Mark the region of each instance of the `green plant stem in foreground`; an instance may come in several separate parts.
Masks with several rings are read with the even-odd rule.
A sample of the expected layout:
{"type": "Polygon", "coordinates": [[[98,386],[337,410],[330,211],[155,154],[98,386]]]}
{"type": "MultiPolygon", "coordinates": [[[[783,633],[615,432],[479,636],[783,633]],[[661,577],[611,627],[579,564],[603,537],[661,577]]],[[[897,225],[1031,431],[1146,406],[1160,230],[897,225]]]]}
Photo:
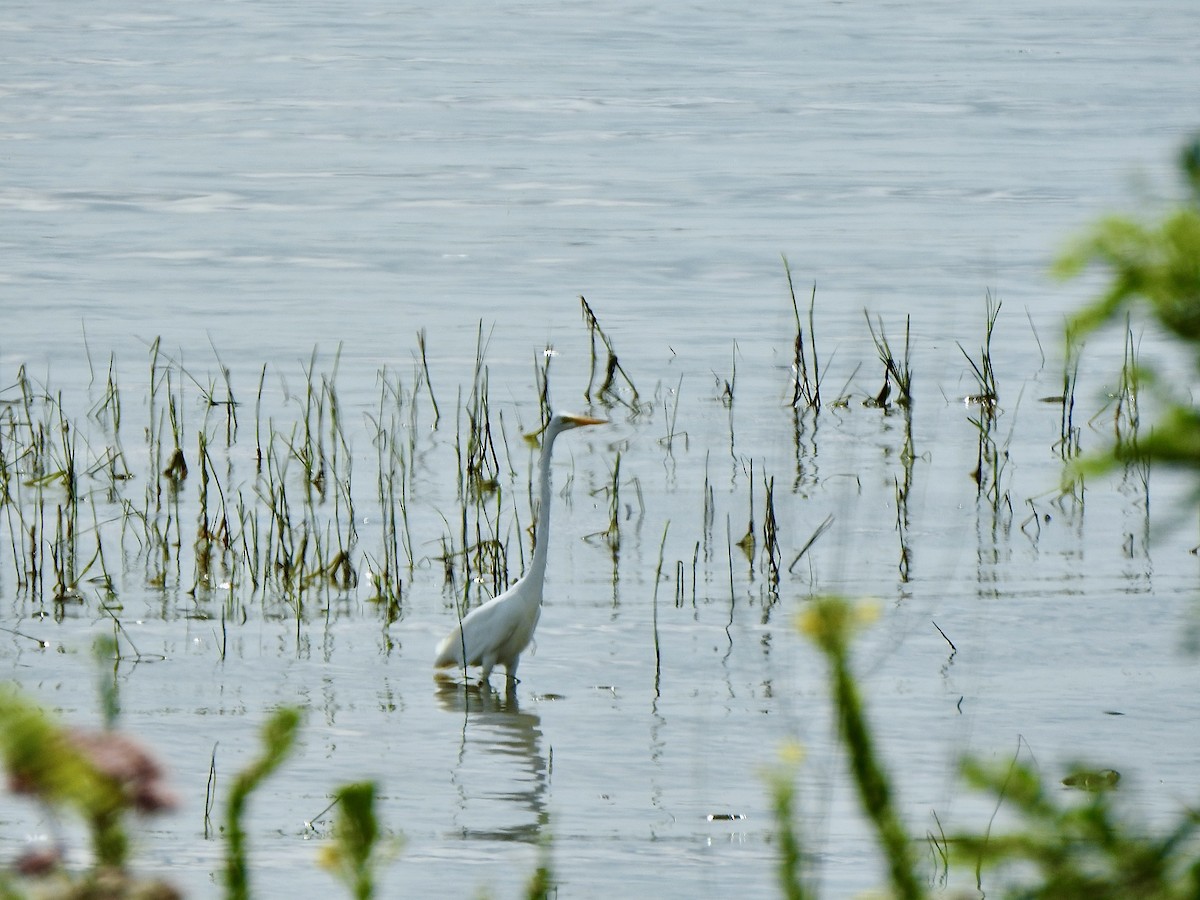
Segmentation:
{"type": "Polygon", "coordinates": [[[288,756],[296,740],[301,719],[300,710],[293,708],[284,708],[279,710],[268,720],[263,729],[264,754],[236,777],[230,796],[226,818],[227,855],[225,869],[226,896],[238,900],[248,900],[250,895],[244,831],[242,825],[242,818],[248,798],[261,782],[276,770],[288,756]]]}
{"type": "Polygon", "coordinates": [[[372,782],[359,782],[342,786],[336,793],[337,815],[334,833],[334,841],[324,856],[324,862],[350,889],[356,900],[368,900],[375,895],[375,870],[379,862],[379,846],[380,830],[375,811],[376,784],[372,782]]]}
{"type": "Polygon", "coordinates": [[[551,839],[544,833],[539,845],[539,853],[538,866],[527,882],[525,888],[525,897],[529,900],[548,900],[552,897],[557,896],[557,886],[551,856],[551,839]]]}
{"type": "Polygon", "coordinates": [[[812,896],[804,885],[804,862],[800,839],[796,828],[794,771],[799,762],[801,754],[798,747],[785,748],[783,761],[765,773],[771,794],[774,816],[778,829],[779,857],[778,877],[782,893],[786,900],[808,900],[812,896]]]}
{"type": "Polygon", "coordinates": [[[916,877],[910,840],[894,808],[889,780],[878,760],[857,685],[849,665],[849,637],[860,616],[850,604],[839,598],[822,598],[802,617],[801,626],[812,638],[825,655],[830,665],[830,678],[839,731],[848,753],[848,760],[862,806],[875,828],[888,864],[892,889],[895,897],[913,900],[923,897],[924,893],[916,877]]]}

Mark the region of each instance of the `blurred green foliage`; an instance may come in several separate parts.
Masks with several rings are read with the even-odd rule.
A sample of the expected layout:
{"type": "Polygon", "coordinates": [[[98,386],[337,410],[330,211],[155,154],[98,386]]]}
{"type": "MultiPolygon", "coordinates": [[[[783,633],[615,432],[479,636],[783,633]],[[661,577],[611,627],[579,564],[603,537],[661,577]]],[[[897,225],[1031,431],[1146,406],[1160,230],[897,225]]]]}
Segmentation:
{"type": "MultiPolygon", "coordinates": [[[[1200,376],[1200,136],[1183,148],[1178,159],[1186,187],[1184,199],[1157,221],[1143,222],[1127,216],[1107,216],[1067,250],[1056,263],[1055,273],[1064,278],[1074,277],[1097,265],[1108,272],[1108,285],[1098,300],[1074,316],[1068,324],[1068,345],[1072,345],[1104,325],[1130,317],[1148,316],[1186,348],[1196,372],[1200,376]]],[[[1134,441],[1119,440],[1104,455],[1090,459],[1090,468],[1105,468],[1136,460],[1169,464],[1200,471],[1200,414],[1190,396],[1166,384],[1151,368],[1136,374],[1135,380],[1155,386],[1164,396],[1165,409],[1148,433],[1139,433],[1134,441]]]]}
{"type": "MultiPolygon", "coordinates": [[[[1002,835],[964,834],[952,840],[955,856],[980,868],[994,867],[1004,871],[1005,897],[1045,900],[1177,900],[1200,897],[1200,854],[1194,840],[1200,820],[1196,811],[1185,811],[1176,825],[1160,836],[1132,823],[1115,805],[1111,790],[1092,790],[1086,794],[1049,789],[1036,772],[1020,764],[992,769],[970,760],[964,766],[964,776],[971,786],[990,791],[1019,814],[1022,828],[1002,835]]],[[[1116,787],[1115,771],[1101,779],[1106,788],[1116,787]]]]}
{"type": "MultiPolygon", "coordinates": [[[[1120,774],[1113,769],[1077,769],[1055,784],[1023,764],[991,769],[970,758],[963,765],[963,777],[972,787],[993,793],[1017,817],[1014,830],[993,835],[990,822],[984,829],[934,841],[937,857],[973,867],[977,894],[1036,900],[1174,900],[1200,898],[1200,811],[1185,809],[1159,834],[1134,822],[1118,806],[1120,774]],[[995,882],[984,887],[983,870],[996,871],[995,882]]],[[[1069,278],[1096,264],[1108,270],[1110,282],[1100,298],[1068,322],[1067,345],[1070,353],[1086,335],[1113,321],[1147,314],[1182,345],[1200,377],[1200,136],[1182,149],[1180,163],[1187,188],[1187,198],[1157,222],[1143,223],[1127,217],[1105,217],[1063,255],[1055,267],[1058,275],[1069,278]]],[[[889,775],[879,761],[849,658],[850,639],[872,608],[835,598],[816,598],[808,606],[797,623],[823,653],[829,666],[829,685],[846,757],[864,814],[875,825],[877,841],[889,873],[890,896],[912,898],[930,894],[928,880],[921,877],[907,832],[896,811],[889,775]]],[[[1119,428],[1115,445],[1083,466],[1095,470],[1132,462],[1181,466],[1200,474],[1200,412],[1182,390],[1166,391],[1152,370],[1142,370],[1128,339],[1120,384],[1130,430],[1119,428]],[[1137,391],[1142,383],[1158,386],[1165,394],[1165,410],[1146,435],[1137,430],[1137,391]]],[[[787,769],[768,773],[781,842],[781,888],[787,897],[806,896],[799,862],[804,859],[793,819],[794,790],[787,769]]]]}
{"type": "Polygon", "coordinates": [[[127,851],[127,840],[119,820],[127,802],[120,784],[114,779],[103,775],[71,739],[69,733],[46,713],[8,686],[0,689],[0,747],[9,777],[9,786],[14,792],[35,797],[53,808],[73,810],[89,824],[96,859],[103,866],[122,867],[127,851]]]}
{"type": "MultiPolygon", "coordinates": [[[[342,786],[336,793],[337,815],[334,831],[334,840],[325,847],[321,855],[321,863],[333,872],[350,890],[356,900],[366,900],[375,894],[375,871],[380,863],[380,829],[375,810],[377,787],[374,782],[358,782],[342,786]]],[[[399,844],[397,839],[393,844],[398,850],[399,844]]]]}
{"type": "Polygon", "coordinates": [[[247,802],[253,791],[288,758],[297,739],[301,722],[301,711],[295,708],[287,707],[278,710],[268,719],[263,728],[263,750],[260,756],[236,776],[227,807],[225,830],[227,845],[224,882],[227,897],[246,900],[250,895],[245,833],[242,821],[247,802]]]}
{"type": "MultiPolygon", "coordinates": [[[[94,861],[93,869],[75,878],[61,870],[61,846],[27,850],[14,866],[17,872],[52,878],[53,887],[44,887],[39,896],[133,896],[137,890],[173,890],[159,882],[138,882],[125,875],[130,846],[124,822],[129,812],[151,814],[173,808],[176,799],[164,786],[162,769],[137,740],[113,730],[95,732],[65,727],[10,685],[0,685],[0,749],[11,792],[32,798],[56,813],[71,812],[81,817],[89,831],[94,861]]],[[[3,896],[18,896],[6,879],[0,879],[3,896]]]]}

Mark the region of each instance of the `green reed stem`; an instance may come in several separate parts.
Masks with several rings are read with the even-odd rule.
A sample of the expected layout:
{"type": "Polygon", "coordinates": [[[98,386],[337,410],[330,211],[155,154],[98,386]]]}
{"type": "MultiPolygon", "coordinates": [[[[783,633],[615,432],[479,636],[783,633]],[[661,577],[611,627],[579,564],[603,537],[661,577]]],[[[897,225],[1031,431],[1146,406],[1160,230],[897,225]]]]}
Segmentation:
{"type": "Polygon", "coordinates": [[[225,832],[227,844],[224,877],[226,896],[235,900],[247,900],[250,896],[248,863],[246,853],[246,834],[242,825],[247,802],[252,792],[285,761],[295,744],[301,720],[300,710],[293,708],[283,708],[274,713],[264,726],[262,734],[264,747],[261,756],[236,776],[231,790],[226,816],[225,832]]]}
{"type": "Polygon", "coordinates": [[[850,768],[863,810],[874,826],[888,865],[893,895],[906,900],[915,900],[925,895],[916,875],[911,842],[895,808],[888,776],[879,760],[856,679],[851,671],[849,659],[849,639],[857,621],[856,612],[847,602],[838,598],[822,598],[805,616],[801,624],[825,655],[830,668],[830,680],[839,732],[846,747],[850,768]]]}

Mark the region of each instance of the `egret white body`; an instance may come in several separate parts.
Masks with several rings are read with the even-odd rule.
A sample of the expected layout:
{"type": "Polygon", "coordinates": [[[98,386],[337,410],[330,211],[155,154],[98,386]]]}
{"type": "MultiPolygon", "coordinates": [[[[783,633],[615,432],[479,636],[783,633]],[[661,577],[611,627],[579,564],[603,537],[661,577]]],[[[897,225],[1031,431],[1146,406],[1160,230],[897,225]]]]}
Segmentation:
{"type": "Polygon", "coordinates": [[[555,440],[560,433],[577,427],[604,424],[606,420],[568,414],[553,415],[544,431],[543,442],[538,465],[539,493],[534,553],[528,571],[506,591],[470,612],[439,644],[435,664],[438,668],[482,666],[482,681],[487,681],[493,668],[499,663],[505,666],[508,686],[514,685],[520,655],[530,644],[540,616],[550,534],[551,489],[550,485],[551,461],[555,440]]]}

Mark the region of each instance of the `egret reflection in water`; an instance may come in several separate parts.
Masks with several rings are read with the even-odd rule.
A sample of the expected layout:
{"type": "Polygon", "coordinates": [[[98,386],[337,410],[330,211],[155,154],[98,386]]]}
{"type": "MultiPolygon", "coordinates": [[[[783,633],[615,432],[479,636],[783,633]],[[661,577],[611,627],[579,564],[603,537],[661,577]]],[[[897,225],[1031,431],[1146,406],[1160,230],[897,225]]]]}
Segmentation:
{"type": "Polygon", "coordinates": [[[435,678],[437,700],[442,709],[461,718],[460,746],[451,775],[459,800],[455,817],[461,824],[461,835],[466,838],[537,843],[548,820],[547,797],[550,770],[542,746],[541,716],[522,711],[515,692],[494,692],[486,685],[464,684],[446,676],[435,678]]]}

